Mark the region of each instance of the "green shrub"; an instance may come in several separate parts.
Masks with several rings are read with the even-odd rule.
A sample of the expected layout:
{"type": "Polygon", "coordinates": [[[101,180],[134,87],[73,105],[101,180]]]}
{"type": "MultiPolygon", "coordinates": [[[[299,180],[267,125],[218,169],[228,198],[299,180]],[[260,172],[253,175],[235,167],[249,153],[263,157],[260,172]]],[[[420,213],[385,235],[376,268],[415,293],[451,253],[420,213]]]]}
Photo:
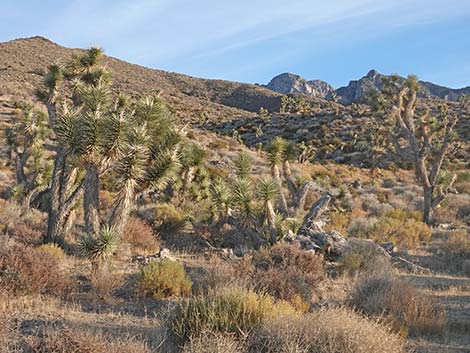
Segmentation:
{"type": "Polygon", "coordinates": [[[190,294],[192,283],[187,277],[186,273],[182,265],[174,261],[167,259],[157,262],[155,261],[148,264],[142,268],[138,282],[138,293],[143,296],[148,297],[152,297],[156,299],[161,299],[176,296],[184,296],[190,294]]]}
{"type": "Polygon", "coordinates": [[[182,302],[176,310],[170,322],[172,332],[183,342],[187,342],[192,337],[196,337],[205,332],[229,333],[239,337],[247,334],[256,327],[266,320],[277,316],[290,315],[295,315],[296,311],[291,305],[283,301],[276,302],[273,297],[244,289],[236,288],[226,288],[217,293],[212,294],[205,296],[191,298],[182,302]]]}
{"type": "Polygon", "coordinates": [[[176,233],[182,229],[186,223],[187,219],[174,205],[166,203],[167,204],[158,204],[156,207],[155,219],[155,223],[159,232],[167,234],[176,233]]]}
{"type": "Polygon", "coordinates": [[[428,241],[432,234],[431,228],[422,222],[422,213],[415,211],[407,211],[400,209],[395,209],[386,213],[381,217],[376,220],[365,221],[361,223],[353,222],[349,230],[349,235],[368,238],[380,243],[390,242],[411,248],[415,248],[421,241],[428,241]]]}

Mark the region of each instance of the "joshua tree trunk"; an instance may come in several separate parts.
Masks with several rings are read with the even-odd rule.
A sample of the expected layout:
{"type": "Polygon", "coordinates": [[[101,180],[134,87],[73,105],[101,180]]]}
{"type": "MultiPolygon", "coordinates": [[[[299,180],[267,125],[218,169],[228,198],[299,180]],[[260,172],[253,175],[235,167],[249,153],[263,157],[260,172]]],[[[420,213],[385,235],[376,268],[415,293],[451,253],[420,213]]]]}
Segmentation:
{"type": "Polygon", "coordinates": [[[426,185],[423,189],[424,193],[423,217],[423,222],[427,224],[431,224],[433,221],[433,205],[432,207],[433,199],[433,188],[431,187],[426,187],[426,185]]]}
{"type": "Polygon", "coordinates": [[[115,230],[119,237],[121,236],[123,232],[129,218],[131,209],[135,198],[134,181],[130,180],[120,193],[116,201],[115,206],[112,212],[110,219],[109,225],[115,230]]]}
{"type": "Polygon", "coordinates": [[[289,212],[286,199],[282,188],[282,181],[281,181],[279,168],[277,165],[273,165],[271,168],[272,177],[276,182],[278,186],[279,190],[279,199],[281,212],[282,212],[284,216],[288,216],[289,212]]]}
{"type": "Polygon", "coordinates": [[[275,219],[276,217],[273,205],[272,205],[271,201],[267,201],[266,204],[266,215],[270,234],[271,240],[271,244],[275,244],[277,241],[277,232],[275,223],[275,219]]]}
{"type": "Polygon", "coordinates": [[[84,209],[84,220],[86,233],[91,236],[96,236],[98,233],[100,228],[99,205],[99,191],[100,187],[99,172],[97,168],[92,165],[86,166],[86,172],[84,182],[84,197],[83,201],[84,209]]]}
{"type": "Polygon", "coordinates": [[[283,172],[286,182],[288,188],[291,195],[291,197],[294,203],[296,203],[296,201],[298,194],[298,190],[295,184],[292,179],[292,175],[289,161],[285,160],[283,163],[283,172]]]}

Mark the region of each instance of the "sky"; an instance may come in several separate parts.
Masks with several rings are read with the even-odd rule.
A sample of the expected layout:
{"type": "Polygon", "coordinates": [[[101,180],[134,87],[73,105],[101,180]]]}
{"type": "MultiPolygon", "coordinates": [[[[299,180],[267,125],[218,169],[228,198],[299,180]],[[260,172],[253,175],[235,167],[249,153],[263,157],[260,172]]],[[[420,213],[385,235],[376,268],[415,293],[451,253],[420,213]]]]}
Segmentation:
{"type": "Polygon", "coordinates": [[[322,79],[337,87],[344,86],[351,80],[360,78],[373,68],[384,74],[397,73],[404,75],[415,73],[423,80],[455,88],[470,86],[470,0],[258,0],[35,0],[3,0],[0,15],[0,41],[40,35],[67,47],[79,47],[102,46],[107,54],[143,66],[202,77],[254,83],[267,83],[273,76],[285,72],[296,73],[308,79],[322,79]]]}

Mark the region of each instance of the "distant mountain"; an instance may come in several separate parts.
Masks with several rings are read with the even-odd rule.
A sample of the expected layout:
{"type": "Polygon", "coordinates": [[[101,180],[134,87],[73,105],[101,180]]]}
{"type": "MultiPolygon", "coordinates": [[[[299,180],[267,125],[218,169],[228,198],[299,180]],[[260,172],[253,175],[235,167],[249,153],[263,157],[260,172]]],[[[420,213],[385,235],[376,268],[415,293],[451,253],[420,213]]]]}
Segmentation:
{"type": "MultiPolygon", "coordinates": [[[[318,80],[308,81],[301,76],[289,73],[284,73],[273,78],[265,87],[273,91],[285,94],[302,94],[306,96],[329,99],[335,91],[339,99],[339,103],[343,104],[360,103],[364,102],[369,93],[374,90],[381,90],[383,87],[383,79],[388,76],[381,74],[375,70],[371,70],[367,75],[358,80],[353,80],[346,86],[335,90],[331,85],[326,82],[318,80]]],[[[438,85],[428,82],[420,81],[421,87],[418,95],[423,98],[434,98],[447,99],[453,101],[457,100],[463,94],[470,94],[470,86],[459,89],[453,89],[438,85]]]]}
{"type": "Polygon", "coordinates": [[[275,92],[286,94],[302,94],[313,97],[322,98],[324,99],[330,96],[334,89],[331,85],[326,82],[319,80],[314,80],[308,81],[301,77],[301,76],[289,73],[284,73],[275,77],[266,85],[263,86],[275,92]]]}
{"type": "MultiPolygon", "coordinates": [[[[356,81],[350,81],[347,87],[342,87],[336,90],[337,95],[339,98],[339,102],[343,104],[358,103],[364,102],[365,99],[371,90],[381,90],[383,87],[383,78],[390,77],[379,73],[375,70],[371,70],[367,75],[356,81]]],[[[417,95],[423,98],[432,98],[447,99],[451,101],[457,100],[463,94],[470,94],[470,86],[465,88],[457,89],[453,89],[431,83],[430,82],[420,81],[420,89],[417,95]]],[[[402,78],[400,79],[404,80],[406,79],[402,78]]]]}

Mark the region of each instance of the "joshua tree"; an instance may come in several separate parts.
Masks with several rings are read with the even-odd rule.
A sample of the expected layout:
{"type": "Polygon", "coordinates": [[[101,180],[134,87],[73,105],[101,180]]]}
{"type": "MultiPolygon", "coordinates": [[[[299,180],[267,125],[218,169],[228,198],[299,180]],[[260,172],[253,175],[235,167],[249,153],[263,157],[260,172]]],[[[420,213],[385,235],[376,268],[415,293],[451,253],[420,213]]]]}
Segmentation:
{"type": "Polygon", "coordinates": [[[417,92],[419,88],[418,78],[411,74],[403,84],[395,75],[390,81],[385,83],[383,92],[378,97],[378,110],[387,112],[384,116],[388,128],[386,132],[388,138],[395,150],[396,154],[406,160],[405,150],[409,151],[411,161],[414,167],[416,177],[423,189],[424,202],[423,221],[427,224],[433,223],[433,211],[445,198],[456,177],[451,178],[451,182],[445,187],[439,185],[439,178],[442,166],[453,139],[454,129],[457,122],[457,116],[449,114],[446,101],[441,104],[438,118],[432,117],[428,108],[421,114],[417,114],[417,92]]]}
{"type": "Polygon", "coordinates": [[[268,148],[268,161],[271,169],[271,173],[272,177],[278,185],[279,191],[279,199],[281,212],[286,216],[289,214],[286,198],[282,190],[282,183],[280,169],[282,165],[285,160],[286,141],[280,137],[275,137],[271,142],[268,148]]]}
{"type": "Polygon", "coordinates": [[[26,207],[30,207],[31,201],[37,193],[47,188],[49,181],[51,169],[44,152],[44,143],[50,132],[47,125],[47,116],[42,112],[35,109],[30,104],[20,103],[18,111],[20,112],[13,126],[9,127],[5,130],[5,139],[9,152],[10,160],[14,167],[16,184],[14,188],[18,197],[26,207]]]}
{"type": "Polygon", "coordinates": [[[187,191],[197,172],[203,168],[207,155],[207,151],[194,142],[190,144],[186,145],[181,154],[182,174],[182,188],[183,192],[187,191]]]}
{"type": "Polygon", "coordinates": [[[277,240],[276,215],[273,204],[279,196],[279,190],[278,185],[276,181],[272,179],[262,179],[258,182],[256,192],[259,199],[262,203],[263,216],[263,220],[267,223],[270,239],[271,244],[275,244],[277,240]]]}
{"type": "Polygon", "coordinates": [[[102,227],[96,237],[88,234],[80,239],[80,251],[82,255],[90,260],[92,265],[92,272],[96,272],[102,263],[108,260],[116,252],[119,242],[119,238],[115,230],[110,227],[102,227]]]}

